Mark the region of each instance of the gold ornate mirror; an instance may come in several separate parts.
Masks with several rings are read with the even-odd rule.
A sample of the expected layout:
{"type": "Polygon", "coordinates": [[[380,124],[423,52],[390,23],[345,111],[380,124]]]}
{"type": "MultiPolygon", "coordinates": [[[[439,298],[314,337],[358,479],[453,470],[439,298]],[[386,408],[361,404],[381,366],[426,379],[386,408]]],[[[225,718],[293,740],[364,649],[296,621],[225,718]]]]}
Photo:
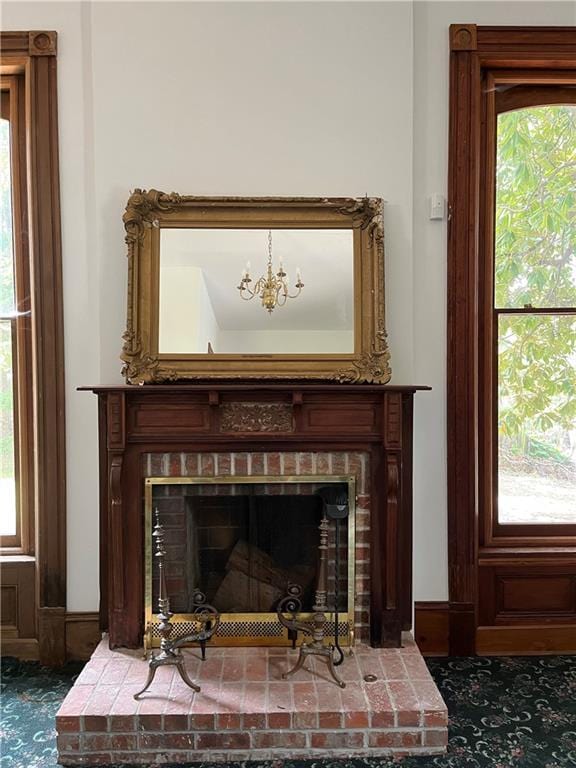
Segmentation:
{"type": "Polygon", "coordinates": [[[391,375],[384,317],[384,265],[382,200],[373,198],[205,198],[167,194],[154,190],[135,190],[128,200],[124,217],[129,262],[127,327],[122,354],[127,382],[137,384],[187,379],[240,378],[305,379],[386,383],[391,375]]]}

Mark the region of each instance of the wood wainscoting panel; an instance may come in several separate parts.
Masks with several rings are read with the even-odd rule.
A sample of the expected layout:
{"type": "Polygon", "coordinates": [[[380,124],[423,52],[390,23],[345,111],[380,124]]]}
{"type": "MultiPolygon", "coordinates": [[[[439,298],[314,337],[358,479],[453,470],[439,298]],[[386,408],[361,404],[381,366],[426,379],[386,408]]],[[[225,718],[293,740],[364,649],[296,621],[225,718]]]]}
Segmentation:
{"type": "Polygon", "coordinates": [[[420,601],[415,603],[414,630],[416,642],[422,654],[428,656],[447,655],[449,646],[449,602],[435,601],[420,601]]]}
{"type": "Polygon", "coordinates": [[[71,612],[66,614],[66,656],[68,660],[88,660],[102,638],[102,634],[99,625],[99,612],[71,612]]]}
{"type": "Polygon", "coordinates": [[[1,607],[0,620],[0,629],[3,637],[18,637],[18,584],[2,584],[0,588],[0,603],[1,607]]]}
{"type": "Polygon", "coordinates": [[[574,624],[574,633],[576,638],[576,565],[572,562],[561,562],[560,557],[555,565],[548,563],[542,564],[536,556],[531,563],[510,561],[505,564],[493,564],[481,561],[479,572],[479,587],[483,598],[479,619],[480,626],[525,624],[535,626],[549,623],[574,624]]]}
{"type": "Polygon", "coordinates": [[[497,619],[504,615],[529,615],[537,612],[541,614],[556,616],[560,614],[569,617],[576,618],[576,576],[569,574],[562,576],[539,575],[508,576],[496,576],[496,586],[498,594],[497,613],[497,619]]]}
{"type": "Polygon", "coordinates": [[[0,628],[2,639],[9,637],[18,638],[36,638],[35,607],[35,563],[34,558],[25,556],[3,558],[0,569],[2,583],[1,594],[1,619],[0,628]]]}

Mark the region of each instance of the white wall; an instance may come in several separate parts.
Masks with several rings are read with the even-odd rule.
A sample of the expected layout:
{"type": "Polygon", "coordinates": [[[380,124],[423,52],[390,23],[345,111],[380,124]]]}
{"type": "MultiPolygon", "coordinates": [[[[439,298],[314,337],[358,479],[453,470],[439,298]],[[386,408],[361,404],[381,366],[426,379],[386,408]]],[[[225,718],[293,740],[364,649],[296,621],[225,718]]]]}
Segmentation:
{"type": "Polygon", "coordinates": [[[159,299],[159,352],[164,353],[178,353],[184,351],[191,351],[199,353],[207,353],[209,342],[215,351],[220,351],[220,331],[206,285],[202,268],[191,266],[175,265],[161,267],[160,272],[159,299]]]}
{"type": "Polygon", "coordinates": [[[222,353],[261,354],[269,354],[279,350],[286,354],[305,354],[332,353],[337,354],[354,350],[354,331],[320,331],[316,330],[296,331],[275,330],[251,331],[221,331],[219,337],[219,345],[217,351],[222,353]]]}
{"type": "Polygon", "coordinates": [[[573,2],[419,3],[404,2],[270,3],[75,3],[2,3],[2,29],[56,29],[59,34],[59,104],[65,309],[68,475],[68,609],[94,611],[98,604],[96,400],[92,394],[74,392],[78,384],[121,383],[119,355],[125,320],[126,260],[121,216],[130,188],[151,187],[188,194],[383,196],[386,205],[387,315],[395,383],[431,383],[434,392],[417,395],[415,447],[415,599],[447,598],[445,467],[445,223],[426,220],[425,196],[446,189],[448,84],[448,25],[454,21],[493,24],[575,24],[573,2]]]}

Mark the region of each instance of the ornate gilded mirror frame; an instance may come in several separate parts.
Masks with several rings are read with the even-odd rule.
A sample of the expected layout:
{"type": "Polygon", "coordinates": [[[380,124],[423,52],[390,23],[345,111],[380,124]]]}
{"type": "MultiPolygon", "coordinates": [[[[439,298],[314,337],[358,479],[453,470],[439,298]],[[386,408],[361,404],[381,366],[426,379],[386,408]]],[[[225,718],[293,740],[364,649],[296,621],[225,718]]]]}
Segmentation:
{"type": "Polygon", "coordinates": [[[128,383],[137,384],[184,380],[255,378],[293,380],[331,380],[346,383],[364,382],[387,383],[391,378],[390,359],[385,326],[383,201],[378,198],[206,198],[136,189],[129,198],[123,218],[128,249],[128,285],[127,326],[121,358],[124,362],[123,373],[128,383]],[[159,308],[160,232],[162,228],[208,228],[248,228],[349,229],[353,231],[354,269],[354,352],[346,354],[159,354],[159,308]]]}

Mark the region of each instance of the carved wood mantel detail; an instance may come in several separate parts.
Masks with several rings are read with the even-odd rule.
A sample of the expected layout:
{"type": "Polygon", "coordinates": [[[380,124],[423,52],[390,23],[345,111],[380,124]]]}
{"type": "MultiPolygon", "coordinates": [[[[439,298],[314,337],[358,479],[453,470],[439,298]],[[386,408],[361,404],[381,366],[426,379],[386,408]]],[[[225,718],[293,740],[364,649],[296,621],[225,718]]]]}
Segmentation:
{"type": "Polygon", "coordinates": [[[101,563],[101,627],[109,631],[111,646],[139,647],[143,634],[143,491],[147,453],[186,454],[297,452],[366,453],[370,469],[365,492],[370,496],[370,642],[375,646],[399,646],[401,631],[411,628],[411,561],[412,403],[415,390],[427,388],[348,384],[279,384],[271,383],[211,384],[165,384],[161,386],[87,387],[99,395],[101,524],[100,529],[101,563]]]}
{"type": "Polygon", "coordinates": [[[294,428],[291,404],[275,403],[257,403],[236,402],[222,404],[220,415],[220,432],[292,432],[294,428]]]}

